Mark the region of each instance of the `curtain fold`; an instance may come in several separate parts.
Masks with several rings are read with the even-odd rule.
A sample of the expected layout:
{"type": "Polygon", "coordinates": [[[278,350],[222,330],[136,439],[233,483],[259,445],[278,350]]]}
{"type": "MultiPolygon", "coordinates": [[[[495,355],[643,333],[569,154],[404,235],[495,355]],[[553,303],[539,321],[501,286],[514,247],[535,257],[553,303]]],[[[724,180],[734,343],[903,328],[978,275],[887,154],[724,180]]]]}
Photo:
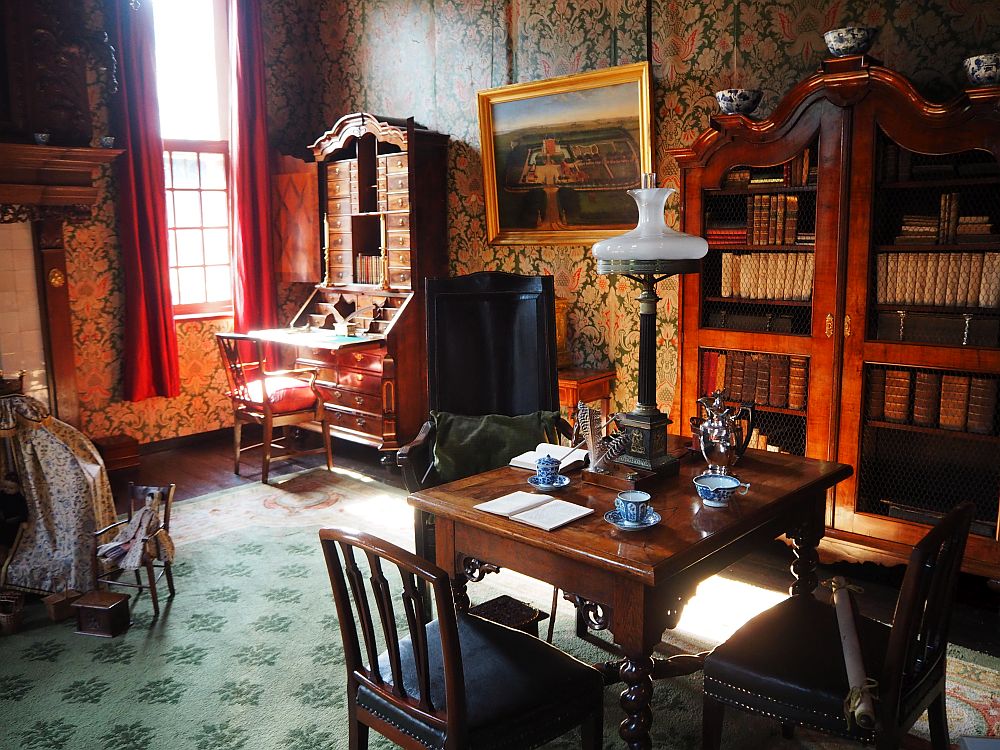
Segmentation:
{"type": "Polygon", "coordinates": [[[277,326],[277,310],[270,222],[270,201],[271,197],[265,85],[263,28],[259,0],[231,0],[229,13],[232,80],[230,94],[232,98],[230,143],[231,187],[233,204],[234,308],[234,328],[238,333],[257,328],[268,328],[277,326]]]}
{"type": "Polygon", "coordinates": [[[120,89],[117,98],[117,129],[124,154],[116,161],[118,193],[118,229],[124,278],[124,397],[131,402],[158,396],[168,397],[180,395],[180,384],[177,345],[170,291],[162,142],[157,101],[152,4],[147,2],[132,10],[127,3],[109,3],[120,56],[120,89]]]}

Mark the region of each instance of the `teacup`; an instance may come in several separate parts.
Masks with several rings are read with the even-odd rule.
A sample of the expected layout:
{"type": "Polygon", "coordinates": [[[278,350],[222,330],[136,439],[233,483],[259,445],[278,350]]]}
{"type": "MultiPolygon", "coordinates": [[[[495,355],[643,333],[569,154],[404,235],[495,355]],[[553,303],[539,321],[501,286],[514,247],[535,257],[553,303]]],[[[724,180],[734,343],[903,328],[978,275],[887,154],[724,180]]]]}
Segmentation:
{"type": "Polygon", "coordinates": [[[715,96],[721,111],[725,114],[741,114],[748,115],[756,109],[762,99],[762,91],[757,89],[732,88],[734,89],[726,89],[715,92],[715,96]]]}
{"type": "Polygon", "coordinates": [[[831,54],[837,57],[852,55],[864,54],[870,49],[879,30],[878,28],[855,26],[848,26],[827,31],[823,34],[824,40],[831,54]]]}
{"type": "Polygon", "coordinates": [[[696,487],[699,496],[706,507],[727,507],[733,493],[738,490],[740,495],[745,495],[750,487],[750,483],[742,483],[736,476],[711,473],[706,473],[696,477],[692,480],[696,487]]]}
{"type": "Polygon", "coordinates": [[[554,458],[549,455],[545,455],[537,459],[536,464],[536,480],[539,484],[546,485],[553,485],[556,481],[560,464],[559,460],[554,458]]]}
{"type": "Polygon", "coordinates": [[[649,509],[650,493],[636,490],[628,490],[618,494],[615,501],[615,507],[621,517],[621,524],[631,526],[641,526],[645,521],[649,509]]]}
{"type": "Polygon", "coordinates": [[[114,148],[115,142],[115,136],[106,135],[104,136],[100,136],[99,140],[99,144],[101,148],[114,148]]]}
{"type": "Polygon", "coordinates": [[[44,132],[37,132],[33,134],[34,142],[38,145],[45,145],[49,144],[51,137],[50,133],[44,132]]]}

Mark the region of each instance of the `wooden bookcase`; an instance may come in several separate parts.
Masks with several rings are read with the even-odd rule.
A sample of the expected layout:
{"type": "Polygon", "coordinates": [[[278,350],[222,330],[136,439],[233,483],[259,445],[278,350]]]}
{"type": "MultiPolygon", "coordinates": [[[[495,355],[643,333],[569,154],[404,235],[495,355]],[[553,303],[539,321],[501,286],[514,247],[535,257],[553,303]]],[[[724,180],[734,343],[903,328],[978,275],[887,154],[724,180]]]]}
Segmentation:
{"type": "Polygon", "coordinates": [[[719,115],[691,148],[671,151],[681,166],[684,230],[707,237],[711,246],[701,274],[682,280],[681,425],[697,414],[696,399],[712,387],[727,389],[737,400],[757,402],[768,447],[848,463],[856,473],[830,493],[824,552],[844,559],[904,562],[911,546],[941,514],[966,498],[976,504],[976,518],[965,556],[964,570],[1000,579],[1000,424],[997,409],[1000,349],[1000,87],[969,89],[947,104],[927,103],[902,76],[860,56],[825,61],[821,70],[791,91],[767,121],[719,115]],[[807,364],[804,410],[800,384],[792,404],[784,358],[791,358],[793,378],[807,364]],[[746,386],[767,362],[769,383],[746,386]],[[744,382],[738,378],[742,351],[744,382]]]}
{"type": "Polygon", "coordinates": [[[296,362],[321,370],[317,382],[323,394],[333,435],[391,452],[412,439],[427,417],[424,279],[447,275],[446,162],[448,136],[415,125],[412,119],[396,120],[361,113],[344,116],[311,146],[317,162],[319,220],[323,278],[290,324],[328,328],[349,315],[370,343],[345,350],[301,349],[296,362]]]}

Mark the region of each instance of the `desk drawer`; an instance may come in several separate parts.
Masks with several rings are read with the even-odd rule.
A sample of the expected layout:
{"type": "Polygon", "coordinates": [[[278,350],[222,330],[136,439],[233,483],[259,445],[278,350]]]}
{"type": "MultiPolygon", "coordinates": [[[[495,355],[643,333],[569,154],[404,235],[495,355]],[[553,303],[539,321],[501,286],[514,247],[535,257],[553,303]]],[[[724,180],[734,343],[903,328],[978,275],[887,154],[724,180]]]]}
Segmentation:
{"type": "Polygon", "coordinates": [[[333,284],[348,284],[352,282],[353,278],[352,269],[349,267],[333,267],[333,266],[328,269],[328,283],[333,284]]]}
{"type": "Polygon", "coordinates": [[[351,181],[350,177],[343,177],[345,178],[328,181],[327,188],[327,194],[328,200],[332,200],[343,197],[350,196],[351,192],[351,181]]]}
{"type": "Polygon", "coordinates": [[[405,230],[409,229],[410,223],[410,217],[409,213],[400,213],[398,214],[389,214],[385,217],[388,230],[405,230]]]}
{"type": "Polygon", "coordinates": [[[352,235],[348,233],[335,233],[331,232],[328,236],[328,250],[333,251],[348,250],[347,255],[347,259],[345,265],[350,265],[350,257],[351,239],[352,235]]]}
{"type": "Polygon", "coordinates": [[[342,161],[329,162],[327,166],[327,179],[330,181],[337,180],[349,177],[351,172],[356,170],[356,160],[340,160],[342,161]]]}
{"type": "Polygon", "coordinates": [[[408,176],[405,172],[400,174],[387,174],[389,175],[379,174],[378,181],[379,191],[383,193],[394,193],[407,191],[408,185],[408,176]]]}
{"type": "Polygon", "coordinates": [[[378,201],[379,205],[379,210],[387,210],[391,211],[404,210],[409,210],[409,198],[408,193],[389,194],[388,196],[380,196],[378,201]]]}
{"type": "Polygon", "coordinates": [[[338,374],[338,383],[341,387],[351,390],[372,394],[379,395],[381,391],[382,378],[380,374],[366,373],[354,370],[339,369],[338,374]]]}
{"type": "Polygon", "coordinates": [[[351,368],[373,373],[381,374],[383,370],[382,361],[383,357],[381,349],[374,351],[360,351],[348,349],[338,352],[338,364],[342,367],[351,368]]]}
{"type": "Polygon", "coordinates": [[[337,249],[331,248],[328,252],[328,266],[335,267],[350,268],[352,264],[352,253],[350,249],[337,249]]]}
{"type": "Polygon", "coordinates": [[[409,231],[389,231],[387,234],[387,243],[390,250],[395,249],[410,249],[410,235],[409,231]]]}
{"type": "Polygon", "coordinates": [[[349,235],[351,231],[351,218],[349,215],[337,213],[328,213],[327,220],[328,228],[331,236],[335,233],[345,233],[349,235]]]}
{"type": "Polygon", "coordinates": [[[362,412],[381,417],[383,410],[382,400],[380,396],[355,392],[340,388],[331,388],[321,387],[320,389],[325,403],[328,407],[362,412]]]}
{"type": "MultiPolygon", "coordinates": [[[[327,203],[327,213],[330,215],[349,215],[352,211],[352,202],[350,197],[341,197],[339,198],[330,198],[327,203]]],[[[349,216],[344,220],[349,222],[349,216]]]]}
{"type": "Polygon", "coordinates": [[[325,381],[332,384],[337,383],[336,370],[336,358],[337,352],[333,350],[307,347],[302,347],[298,349],[299,355],[296,360],[295,367],[320,368],[317,378],[321,381],[325,381]]]}
{"type": "Polygon", "coordinates": [[[348,410],[337,409],[328,403],[326,407],[328,421],[332,426],[369,435],[382,437],[383,432],[382,419],[371,415],[348,410]]]}
{"type": "Polygon", "coordinates": [[[401,269],[390,268],[389,275],[391,287],[400,288],[409,288],[411,283],[411,273],[409,268],[401,269]]]}
{"type": "Polygon", "coordinates": [[[406,172],[408,167],[408,156],[404,153],[398,153],[394,154],[386,154],[378,157],[379,161],[378,166],[379,171],[385,170],[390,173],[406,172]]]}
{"type": "Polygon", "coordinates": [[[409,269],[410,265],[410,251],[408,250],[390,250],[389,255],[389,262],[390,268],[394,268],[409,269]]]}

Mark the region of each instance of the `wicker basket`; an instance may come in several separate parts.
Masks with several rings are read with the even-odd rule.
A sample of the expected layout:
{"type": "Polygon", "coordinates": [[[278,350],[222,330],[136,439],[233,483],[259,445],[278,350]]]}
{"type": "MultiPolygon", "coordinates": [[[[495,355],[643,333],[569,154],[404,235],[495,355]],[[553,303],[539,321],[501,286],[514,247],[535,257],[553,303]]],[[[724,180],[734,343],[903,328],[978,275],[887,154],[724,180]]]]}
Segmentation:
{"type": "Polygon", "coordinates": [[[71,604],[83,595],[81,592],[66,587],[66,582],[63,580],[63,590],[52,594],[42,599],[46,607],[49,618],[54,622],[59,622],[68,618],[74,615],[74,610],[71,604]]]}
{"type": "Polygon", "coordinates": [[[19,593],[7,591],[2,591],[0,594],[0,632],[4,635],[12,635],[18,631],[22,622],[24,613],[23,609],[24,605],[23,596],[19,593]]]}

